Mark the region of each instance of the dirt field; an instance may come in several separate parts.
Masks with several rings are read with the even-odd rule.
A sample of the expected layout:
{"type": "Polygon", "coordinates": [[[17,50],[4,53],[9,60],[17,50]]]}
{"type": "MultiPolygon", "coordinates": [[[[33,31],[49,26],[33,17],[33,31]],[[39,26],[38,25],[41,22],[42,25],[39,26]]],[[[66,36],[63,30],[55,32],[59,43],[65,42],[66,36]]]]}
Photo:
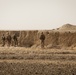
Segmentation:
{"type": "Polygon", "coordinates": [[[0,75],[76,75],[76,50],[66,50],[60,49],[62,50],[54,49],[35,49],[20,47],[0,47],[0,75]]]}

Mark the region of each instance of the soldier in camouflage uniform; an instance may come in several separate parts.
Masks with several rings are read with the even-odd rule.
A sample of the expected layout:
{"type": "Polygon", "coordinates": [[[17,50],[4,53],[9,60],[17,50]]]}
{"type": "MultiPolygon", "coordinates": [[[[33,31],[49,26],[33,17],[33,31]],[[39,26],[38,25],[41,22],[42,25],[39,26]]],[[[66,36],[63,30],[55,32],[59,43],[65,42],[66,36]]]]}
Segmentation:
{"type": "Polygon", "coordinates": [[[17,35],[15,33],[13,37],[14,42],[14,46],[18,46],[18,42],[17,35]]]}
{"type": "Polygon", "coordinates": [[[2,40],[3,45],[1,46],[5,46],[5,39],[6,41],[5,36],[3,33],[2,40]]]}
{"type": "Polygon", "coordinates": [[[7,36],[6,40],[7,39],[8,46],[12,45],[11,44],[11,41],[12,39],[10,34],[8,32],[7,36]]]}
{"type": "Polygon", "coordinates": [[[41,42],[41,48],[45,48],[44,47],[45,36],[42,31],[40,38],[41,42]]]}

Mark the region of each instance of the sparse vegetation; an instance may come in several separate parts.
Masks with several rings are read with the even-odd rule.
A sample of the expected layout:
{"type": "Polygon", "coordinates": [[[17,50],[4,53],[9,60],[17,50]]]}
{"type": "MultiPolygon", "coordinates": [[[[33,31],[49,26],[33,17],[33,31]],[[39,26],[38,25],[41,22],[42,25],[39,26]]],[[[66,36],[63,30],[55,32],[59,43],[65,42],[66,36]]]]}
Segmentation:
{"type": "Polygon", "coordinates": [[[52,49],[35,49],[20,47],[9,47],[11,48],[4,47],[6,48],[1,47],[0,50],[0,74],[3,75],[73,75],[73,74],[75,75],[76,73],[76,50],[68,50],[52,49]]]}
{"type": "MultiPolygon", "coordinates": [[[[39,38],[42,31],[4,31],[0,31],[0,36],[4,33],[6,34],[8,32],[12,35],[11,36],[15,33],[17,34],[18,38],[18,47],[14,47],[14,46],[9,47],[5,46],[6,47],[0,47],[0,75],[76,75],[76,32],[75,30],[73,31],[76,27],[75,27],[71,26],[73,25],[67,24],[63,26],[62,27],[57,29],[58,30],[53,29],[55,30],[49,30],[43,31],[45,35],[46,39],[45,40],[45,48],[43,49],[39,48],[42,46],[40,46],[40,42],[39,38]],[[72,27],[72,31],[70,31],[71,27],[72,27]]],[[[2,44],[1,40],[1,36],[0,39],[0,45],[2,44]]]]}

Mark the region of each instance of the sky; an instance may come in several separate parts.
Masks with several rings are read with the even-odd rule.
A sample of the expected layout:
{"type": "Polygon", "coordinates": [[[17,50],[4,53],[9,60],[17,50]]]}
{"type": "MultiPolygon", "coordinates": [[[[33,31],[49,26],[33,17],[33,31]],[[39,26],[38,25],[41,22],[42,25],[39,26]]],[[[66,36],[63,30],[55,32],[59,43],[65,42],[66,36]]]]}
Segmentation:
{"type": "Polygon", "coordinates": [[[76,25],[76,0],[0,0],[0,30],[37,30],[35,29],[39,30],[43,30],[47,29],[45,30],[54,29],[60,27],[65,24],[69,23],[75,25],[76,25]]]}

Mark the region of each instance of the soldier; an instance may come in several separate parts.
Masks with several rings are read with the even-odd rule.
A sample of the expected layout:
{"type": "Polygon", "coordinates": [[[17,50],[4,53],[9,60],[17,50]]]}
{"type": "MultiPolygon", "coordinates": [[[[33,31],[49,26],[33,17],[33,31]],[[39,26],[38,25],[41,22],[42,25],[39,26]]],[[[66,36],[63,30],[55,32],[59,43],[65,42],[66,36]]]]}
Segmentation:
{"type": "Polygon", "coordinates": [[[12,45],[11,44],[11,39],[12,41],[11,36],[8,32],[7,36],[6,40],[7,39],[8,46],[12,45]]]}
{"type": "Polygon", "coordinates": [[[14,42],[14,45],[17,46],[18,45],[18,41],[17,36],[18,35],[14,34],[13,38],[14,42]]]}
{"type": "Polygon", "coordinates": [[[44,44],[45,36],[42,31],[40,38],[41,42],[41,48],[44,48],[44,44]]]}
{"type": "Polygon", "coordinates": [[[3,33],[2,40],[3,45],[2,45],[4,48],[5,44],[5,35],[3,33]]]}

